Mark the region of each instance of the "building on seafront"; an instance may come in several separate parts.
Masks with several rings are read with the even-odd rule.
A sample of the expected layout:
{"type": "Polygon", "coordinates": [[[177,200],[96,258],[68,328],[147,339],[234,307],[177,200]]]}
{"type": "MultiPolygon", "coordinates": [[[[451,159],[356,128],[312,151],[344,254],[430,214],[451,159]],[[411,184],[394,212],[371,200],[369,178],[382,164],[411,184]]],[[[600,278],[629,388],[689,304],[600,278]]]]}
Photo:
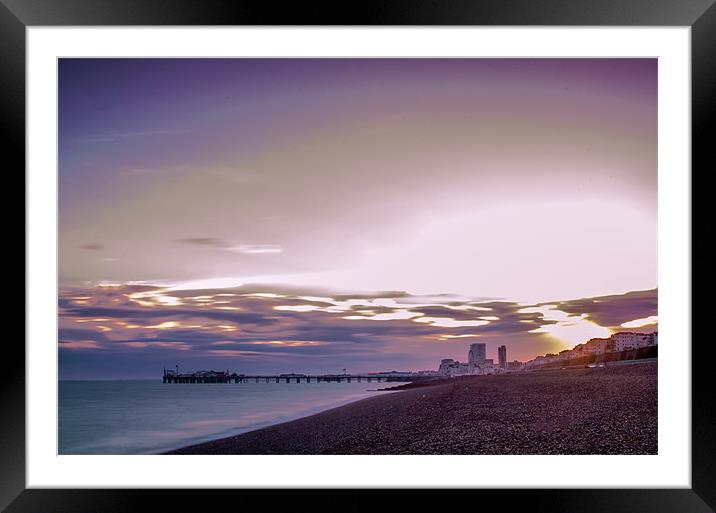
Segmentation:
{"type": "Polygon", "coordinates": [[[623,350],[632,349],[636,349],[653,345],[658,345],[657,338],[659,332],[649,333],[650,334],[631,332],[620,332],[611,336],[614,347],[614,351],[618,352],[623,350]]]}
{"type": "Polygon", "coordinates": [[[526,368],[537,367],[556,362],[572,360],[587,356],[596,355],[600,355],[644,348],[658,345],[658,332],[647,333],[633,332],[619,332],[613,334],[608,338],[594,338],[584,343],[576,345],[571,349],[566,349],[561,351],[557,354],[549,353],[542,356],[538,356],[524,364],[526,368]]]}
{"type": "Polygon", "coordinates": [[[452,359],[442,359],[439,365],[438,369],[438,373],[442,375],[449,375],[451,368],[455,367],[459,363],[452,359]]]}
{"type": "Polygon", "coordinates": [[[460,375],[469,374],[469,364],[460,362],[452,359],[442,359],[439,366],[438,370],[438,374],[446,376],[453,376],[460,375]]]}
{"type": "Polygon", "coordinates": [[[503,369],[507,368],[507,349],[505,345],[502,345],[498,347],[498,359],[499,367],[503,369]]]}
{"type": "Polygon", "coordinates": [[[588,341],[584,344],[588,352],[592,354],[603,354],[608,352],[610,342],[610,338],[593,338],[588,341]]]}
{"type": "Polygon", "coordinates": [[[474,343],[470,345],[468,353],[468,363],[462,363],[453,359],[442,359],[438,368],[437,374],[444,376],[475,375],[495,374],[496,373],[521,370],[523,365],[522,362],[515,361],[508,364],[507,359],[507,349],[505,345],[498,347],[498,364],[495,364],[494,360],[486,358],[486,343],[474,343]]]}
{"type": "Polygon", "coordinates": [[[523,369],[524,363],[516,360],[507,363],[507,369],[511,371],[518,371],[523,369]]]}
{"type": "Polygon", "coordinates": [[[470,347],[468,354],[468,364],[470,368],[474,369],[485,363],[486,357],[486,343],[472,343],[470,347]]]}

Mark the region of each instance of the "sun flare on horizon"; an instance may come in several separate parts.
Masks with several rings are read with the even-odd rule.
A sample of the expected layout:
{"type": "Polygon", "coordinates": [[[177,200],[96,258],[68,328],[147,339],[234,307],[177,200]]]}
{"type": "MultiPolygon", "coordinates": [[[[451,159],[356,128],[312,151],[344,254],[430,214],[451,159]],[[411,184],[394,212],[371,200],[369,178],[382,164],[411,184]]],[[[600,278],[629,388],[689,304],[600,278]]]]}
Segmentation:
{"type": "Polygon", "coordinates": [[[558,341],[563,345],[560,349],[570,349],[576,345],[583,343],[593,338],[606,338],[613,334],[611,330],[585,318],[588,314],[572,315],[557,309],[555,305],[545,305],[547,306],[525,308],[520,311],[524,313],[541,313],[546,321],[552,322],[541,326],[529,332],[531,333],[543,333],[558,341]]]}

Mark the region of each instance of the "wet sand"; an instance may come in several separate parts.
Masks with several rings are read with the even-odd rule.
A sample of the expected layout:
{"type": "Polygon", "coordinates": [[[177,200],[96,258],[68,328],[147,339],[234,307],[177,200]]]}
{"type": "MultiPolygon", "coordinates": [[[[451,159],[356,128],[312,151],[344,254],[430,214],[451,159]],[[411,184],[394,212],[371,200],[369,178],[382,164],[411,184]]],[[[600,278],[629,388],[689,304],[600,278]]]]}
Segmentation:
{"type": "Polygon", "coordinates": [[[651,362],[600,368],[581,368],[500,375],[454,378],[450,383],[406,389],[366,399],[307,417],[235,436],[178,449],[168,454],[601,454],[657,454],[657,363],[651,362]]]}

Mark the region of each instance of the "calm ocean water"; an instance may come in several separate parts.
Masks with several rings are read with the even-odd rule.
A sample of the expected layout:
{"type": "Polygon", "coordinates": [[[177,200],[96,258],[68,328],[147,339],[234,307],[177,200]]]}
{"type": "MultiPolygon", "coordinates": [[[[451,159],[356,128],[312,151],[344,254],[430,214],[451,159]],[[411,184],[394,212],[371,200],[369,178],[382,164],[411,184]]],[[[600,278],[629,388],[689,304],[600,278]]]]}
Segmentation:
{"type": "Polygon", "coordinates": [[[373,395],[387,393],[369,390],[394,386],[400,383],[303,383],[179,384],[167,384],[155,380],[151,381],[59,381],[59,454],[152,454],[225,436],[229,436],[304,416],[373,395]]]}

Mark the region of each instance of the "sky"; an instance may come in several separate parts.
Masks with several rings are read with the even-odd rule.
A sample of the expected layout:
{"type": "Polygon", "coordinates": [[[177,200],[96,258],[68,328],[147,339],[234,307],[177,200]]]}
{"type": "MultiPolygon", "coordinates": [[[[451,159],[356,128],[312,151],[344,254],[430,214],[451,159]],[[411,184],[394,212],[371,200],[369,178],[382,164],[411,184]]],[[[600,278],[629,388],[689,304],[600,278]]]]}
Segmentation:
{"type": "Polygon", "coordinates": [[[486,342],[488,356],[496,359],[497,345],[508,345],[508,359],[525,360],[618,331],[655,331],[657,323],[657,60],[641,59],[59,59],[59,353],[61,379],[155,377],[164,366],[187,370],[224,369],[239,372],[319,372],[435,369],[441,358],[466,360],[469,343],[486,342]]]}

